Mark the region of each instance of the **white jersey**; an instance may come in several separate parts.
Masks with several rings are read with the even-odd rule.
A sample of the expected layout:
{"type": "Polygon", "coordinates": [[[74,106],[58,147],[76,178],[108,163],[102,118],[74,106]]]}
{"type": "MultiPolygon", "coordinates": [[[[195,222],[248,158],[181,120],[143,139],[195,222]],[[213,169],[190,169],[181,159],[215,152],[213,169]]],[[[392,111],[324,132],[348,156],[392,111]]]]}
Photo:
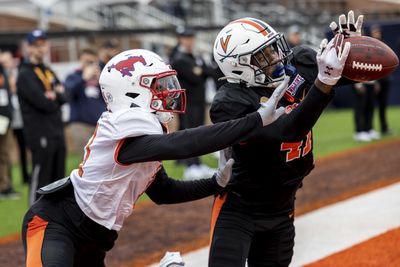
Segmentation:
{"type": "Polygon", "coordinates": [[[84,161],[80,164],[80,168],[73,170],[70,176],[75,190],[75,196],[77,203],[84,213],[92,220],[109,229],[120,230],[124,221],[132,212],[135,203],[139,197],[147,188],[150,185],[161,165],[160,161],[152,162],[148,162],[125,165],[117,162],[117,156],[120,148],[125,138],[130,137],[153,134],[163,134],[162,126],[154,115],[143,111],[138,108],[134,108],[114,113],[104,112],[99,120],[95,131],[85,148],[84,161]]]}

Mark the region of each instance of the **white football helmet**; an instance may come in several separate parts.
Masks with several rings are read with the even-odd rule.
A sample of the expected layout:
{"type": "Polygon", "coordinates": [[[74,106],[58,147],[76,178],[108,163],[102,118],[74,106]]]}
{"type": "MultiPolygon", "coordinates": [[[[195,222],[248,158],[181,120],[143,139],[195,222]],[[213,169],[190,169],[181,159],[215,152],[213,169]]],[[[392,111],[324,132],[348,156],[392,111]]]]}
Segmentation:
{"type": "Polygon", "coordinates": [[[125,51],[113,57],[102,70],[99,81],[103,97],[107,105],[107,109],[113,113],[120,110],[138,107],[146,111],[154,113],[161,122],[165,123],[172,119],[172,112],[179,113],[184,113],[186,106],[186,96],[185,89],[182,89],[176,76],[176,71],[166,64],[161,57],[151,51],[139,49],[125,51]]]}
{"type": "Polygon", "coordinates": [[[252,18],[243,18],[231,22],[220,31],[215,41],[213,52],[215,60],[228,81],[232,83],[242,83],[248,86],[261,86],[276,87],[283,79],[285,75],[285,67],[290,61],[292,57],[292,52],[283,34],[277,32],[268,24],[260,20],[252,18]]]}

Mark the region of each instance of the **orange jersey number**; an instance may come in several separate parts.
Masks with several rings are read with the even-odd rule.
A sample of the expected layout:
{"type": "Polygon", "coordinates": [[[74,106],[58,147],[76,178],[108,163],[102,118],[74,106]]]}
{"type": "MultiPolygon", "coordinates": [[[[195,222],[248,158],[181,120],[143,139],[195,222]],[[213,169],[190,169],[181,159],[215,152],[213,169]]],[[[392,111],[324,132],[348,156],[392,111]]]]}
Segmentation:
{"type": "Polygon", "coordinates": [[[288,143],[282,143],[281,146],[281,151],[287,151],[286,158],[286,162],[288,162],[306,155],[311,151],[312,145],[312,139],[311,130],[307,135],[305,139],[300,142],[288,143]]]}

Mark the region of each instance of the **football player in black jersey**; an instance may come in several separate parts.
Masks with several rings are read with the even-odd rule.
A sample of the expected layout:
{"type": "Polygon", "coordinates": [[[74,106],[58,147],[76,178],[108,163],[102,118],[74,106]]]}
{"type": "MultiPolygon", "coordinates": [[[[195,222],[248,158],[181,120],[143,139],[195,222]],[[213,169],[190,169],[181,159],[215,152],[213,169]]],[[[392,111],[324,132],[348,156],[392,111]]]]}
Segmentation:
{"type": "Polygon", "coordinates": [[[225,193],[216,198],[213,209],[209,267],[243,267],[247,261],[249,267],[260,266],[289,266],[293,255],[295,230],[293,224],[296,192],[302,185],[303,178],[314,168],[312,128],[334,95],[332,88],[341,78],[341,74],[350,49],[350,43],[346,42],[346,37],[361,35],[362,15],[354,24],[354,12],[350,11],[347,18],[344,14],[339,17],[339,27],[334,21],[330,24],[336,35],[329,43],[325,38],[321,43],[318,53],[305,46],[290,48],[283,35],[262,20],[251,18],[238,19],[230,23],[221,30],[216,39],[214,46],[214,58],[228,81],[218,91],[211,106],[210,117],[214,123],[242,117],[258,109],[261,103],[267,100],[278,85],[289,75],[290,80],[284,97],[278,105],[285,108],[287,112],[267,128],[260,130],[257,135],[231,147],[221,153],[220,161],[232,157],[235,161],[232,171],[232,178],[225,193]],[[339,49],[335,50],[334,39],[340,43],[339,49]]]}

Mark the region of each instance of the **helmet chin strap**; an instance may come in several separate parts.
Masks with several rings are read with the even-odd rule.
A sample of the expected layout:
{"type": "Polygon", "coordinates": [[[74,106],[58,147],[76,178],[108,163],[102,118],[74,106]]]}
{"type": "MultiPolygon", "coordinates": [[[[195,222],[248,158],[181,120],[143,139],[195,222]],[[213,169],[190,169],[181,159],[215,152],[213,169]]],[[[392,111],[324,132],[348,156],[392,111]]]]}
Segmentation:
{"type": "Polygon", "coordinates": [[[171,112],[157,112],[159,111],[155,112],[155,114],[157,118],[161,123],[166,124],[170,122],[174,117],[173,113],[171,112]]]}
{"type": "Polygon", "coordinates": [[[297,74],[297,70],[296,69],[293,65],[289,64],[288,64],[284,66],[280,66],[276,69],[274,71],[272,75],[273,77],[272,81],[266,86],[269,88],[275,88],[280,85],[286,75],[287,76],[293,77],[297,74]],[[279,73],[279,76],[278,77],[274,75],[278,75],[279,73]],[[273,81],[276,80],[278,81],[273,81]]]}
{"type": "Polygon", "coordinates": [[[272,73],[272,79],[275,79],[280,78],[285,75],[285,68],[283,64],[278,64],[280,65],[277,65],[275,69],[272,73]]]}

